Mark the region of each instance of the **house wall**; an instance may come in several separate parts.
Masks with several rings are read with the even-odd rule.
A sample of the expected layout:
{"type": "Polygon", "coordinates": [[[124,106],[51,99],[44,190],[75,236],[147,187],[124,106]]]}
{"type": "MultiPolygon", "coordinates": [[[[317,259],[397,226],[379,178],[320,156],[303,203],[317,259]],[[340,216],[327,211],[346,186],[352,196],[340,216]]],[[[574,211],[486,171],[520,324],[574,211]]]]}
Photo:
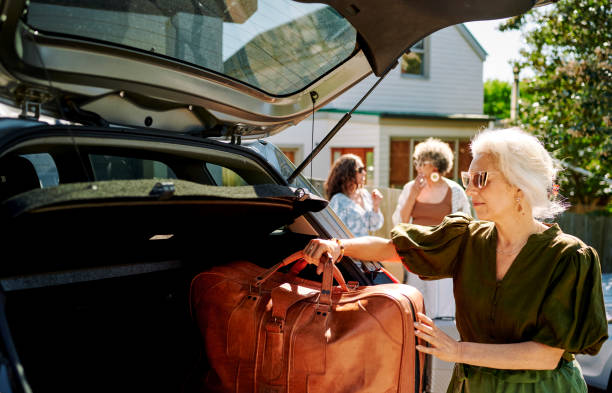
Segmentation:
{"type": "MultiPolygon", "coordinates": [[[[375,115],[366,115],[354,114],[349,121],[334,137],[315,158],[312,163],[312,178],[326,179],[330,170],[332,157],[331,148],[336,147],[373,147],[375,161],[377,156],[378,136],[380,132],[379,117],[375,115]]],[[[311,116],[296,126],[291,127],[271,137],[264,138],[281,148],[296,148],[296,165],[303,161],[312,149],[311,137],[313,124],[311,116]]],[[[315,116],[314,127],[314,146],[316,147],[342,117],[343,113],[317,112],[315,116]]],[[[310,177],[311,170],[310,166],[304,170],[303,175],[310,177]]],[[[375,164],[375,180],[379,175],[379,167],[375,164]]]]}
{"type": "MultiPolygon", "coordinates": [[[[312,178],[326,179],[331,165],[331,148],[336,147],[374,147],[374,177],[372,185],[377,186],[388,186],[389,182],[390,152],[391,139],[433,137],[465,139],[469,140],[478,130],[488,126],[488,122],[484,120],[424,119],[404,118],[389,118],[376,115],[356,114],[349,121],[323,149],[313,161],[312,166],[312,178]]],[[[276,135],[265,139],[282,148],[297,148],[296,164],[302,161],[309,153],[311,149],[312,117],[295,126],[287,129],[276,135]]],[[[342,117],[343,113],[325,112],[317,112],[315,116],[314,129],[314,141],[315,147],[342,117]]],[[[310,165],[302,172],[306,177],[310,177],[310,165]]]]}
{"type": "MultiPolygon", "coordinates": [[[[426,39],[427,60],[425,77],[402,75],[399,66],[393,69],[370,96],[360,105],[359,110],[380,112],[456,114],[457,113],[482,114],[484,97],[483,86],[483,59],[477,54],[464,37],[457,26],[452,26],[434,33],[426,39]]],[[[377,77],[371,75],[329,104],[327,108],[352,108],[374,83],[377,77]]]]}

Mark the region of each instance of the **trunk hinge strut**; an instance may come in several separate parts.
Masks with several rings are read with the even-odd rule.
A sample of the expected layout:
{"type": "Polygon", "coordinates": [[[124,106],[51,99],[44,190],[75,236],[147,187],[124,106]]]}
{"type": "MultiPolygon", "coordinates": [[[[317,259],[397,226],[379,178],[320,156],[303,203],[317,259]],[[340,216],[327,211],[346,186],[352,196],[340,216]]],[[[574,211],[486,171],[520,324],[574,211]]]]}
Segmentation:
{"type": "Polygon", "coordinates": [[[308,156],[294,171],[287,179],[287,181],[290,185],[295,179],[323,148],[337,133],[350,119],[352,114],[371,93],[392,69],[398,64],[394,62],[393,66],[388,68],[359,101],[350,111],[345,114],[316,147],[312,151],[308,156]]]}

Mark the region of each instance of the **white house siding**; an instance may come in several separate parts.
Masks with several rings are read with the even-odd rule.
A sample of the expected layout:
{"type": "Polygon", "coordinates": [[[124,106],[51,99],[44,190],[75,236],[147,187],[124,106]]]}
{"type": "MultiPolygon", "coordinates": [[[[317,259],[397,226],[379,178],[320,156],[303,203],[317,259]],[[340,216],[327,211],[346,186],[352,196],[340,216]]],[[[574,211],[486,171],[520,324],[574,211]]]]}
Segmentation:
{"type": "MultiPolygon", "coordinates": [[[[393,113],[482,114],[484,97],[482,81],[483,60],[476,52],[464,37],[457,26],[452,26],[434,33],[426,39],[427,53],[427,77],[409,76],[401,75],[399,66],[395,67],[358,109],[362,111],[393,112],[393,113]]],[[[328,107],[341,109],[352,108],[376,80],[376,76],[370,76],[332,102],[328,107]]]]}
{"type": "MultiPolygon", "coordinates": [[[[332,139],[316,157],[312,165],[312,177],[320,179],[327,179],[331,162],[331,148],[336,147],[369,147],[374,148],[374,159],[377,160],[377,148],[380,132],[379,117],[375,115],[368,115],[354,114],[349,121],[332,139]]],[[[279,147],[297,149],[296,158],[296,166],[310,153],[311,149],[312,117],[309,117],[296,126],[288,128],[280,133],[266,139],[279,147]]],[[[315,115],[314,136],[314,145],[318,145],[341,118],[344,113],[318,112],[315,115]]],[[[374,181],[378,185],[377,179],[380,175],[379,167],[375,164],[374,181]]],[[[304,170],[303,174],[310,178],[310,166],[304,170]]]]}

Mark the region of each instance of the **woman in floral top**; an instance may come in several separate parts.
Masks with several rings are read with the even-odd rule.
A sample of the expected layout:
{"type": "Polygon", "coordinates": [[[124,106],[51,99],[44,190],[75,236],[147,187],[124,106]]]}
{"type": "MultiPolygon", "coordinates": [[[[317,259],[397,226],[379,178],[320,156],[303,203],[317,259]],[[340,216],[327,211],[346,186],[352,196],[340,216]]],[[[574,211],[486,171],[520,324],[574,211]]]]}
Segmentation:
{"type": "Polygon", "coordinates": [[[379,207],[383,195],[375,188],[371,194],[363,188],[366,178],[366,169],[359,157],[353,154],[345,154],[338,158],[333,165],[325,185],[327,196],[330,201],[330,206],[353,234],[357,236],[366,236],[371,231],[376,231],[382,227],[384,219],[379,207]]]}

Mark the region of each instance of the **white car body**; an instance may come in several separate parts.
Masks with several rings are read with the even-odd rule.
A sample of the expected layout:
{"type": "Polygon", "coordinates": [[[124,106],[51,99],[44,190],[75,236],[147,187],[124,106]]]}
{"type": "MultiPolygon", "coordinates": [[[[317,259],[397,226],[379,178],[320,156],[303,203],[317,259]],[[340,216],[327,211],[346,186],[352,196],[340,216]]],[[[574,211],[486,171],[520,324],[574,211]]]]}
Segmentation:
{"type": "MultiPolygon", "coordinates": [[[[598,354],[594,356],[586,355],[577,355],[576,357],[582,369],[583,375],[588,385],[611,392],[612,388],[610,378],[612,374],[612,325],[609,323],[608,328],[608,339],[601,348],[598,354]]],[[[612,314],[612,274],[608,273],[602,275],[602,281],[606,312],[608,316],[608,321],[610,322],[612,314]]]]}

